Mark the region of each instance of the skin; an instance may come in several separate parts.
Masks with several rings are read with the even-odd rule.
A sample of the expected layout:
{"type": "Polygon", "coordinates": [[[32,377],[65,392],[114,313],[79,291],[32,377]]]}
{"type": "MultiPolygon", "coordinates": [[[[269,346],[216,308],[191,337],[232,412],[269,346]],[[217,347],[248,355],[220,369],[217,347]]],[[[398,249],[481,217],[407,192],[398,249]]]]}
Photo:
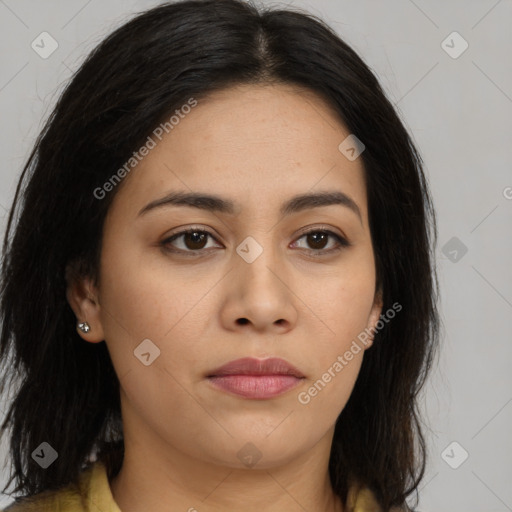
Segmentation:
{"type": "Polygon", "coordinates": [[[87,320],[92,330],[79,336],[92,344],[105,340],[120,382],[126,456],[120,473],[109,483],[115,500],[123,512],[162,511],[343,511],[341,500],[333,492],[327,471],[335,421],[349,399],[369,342],[307,405],[298,402],[298,394],[310,388],[348,349],[359,333],[376,325],[382,308],[381,295],[375,291],[375,260],[368,222],[367,199],[361,157],[350,162],[337,147],[350,133],[330,108],[315,94],[289,85],[241,85],[215,93],[192,109],[123,180],[105,222],[99,287],[88,278],[75,279],[68,286],[68,300],[79,321],[87,320]],[[273,399],[251,400],[214,389],[204,375],[230,360],[246,357],[283,357],[306,375],[298,386],[273,399]],[[137,217],[144,206],[174,190],[213,193],[236,202],[238,210],[232,215],[180,206],[158,208],[137,217]],[[295,194],[320,191],[346,192],[359,206],[361,218],[344,205],[322,206],[281,218],[279,206],[295,194]],[[160,243],[188,226],[211,232],[202,244],[181,236],[167,246],[189,252],[183,255],[163,250],[160,243]],[[302,235],[302,228],[328,229],[348,240],[352,246],[329,252],[339,244],[333,236],[322,242],[302,235]],[[151,339],[161,354],[147,367],[133,353],[143,339],[151,339]],[[238,255],[236,247],[250,235],[264,250],[251,264],[238,255]],[[236,455],[250,441],[262,457],[251,469],[236,455]]]}

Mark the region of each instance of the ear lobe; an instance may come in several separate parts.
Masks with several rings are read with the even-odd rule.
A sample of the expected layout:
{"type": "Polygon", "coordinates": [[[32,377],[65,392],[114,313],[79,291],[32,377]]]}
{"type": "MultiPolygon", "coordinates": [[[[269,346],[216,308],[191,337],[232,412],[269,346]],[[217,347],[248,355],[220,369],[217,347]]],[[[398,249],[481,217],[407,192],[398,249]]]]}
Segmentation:
{"type": "Polygon", "coordinates": [[[82,322],[87,322],[91,328],[86,334],[77,327],[77,331],[84,340],[93,343],[97,343],[104,340],[104,333],[100,316],[100,305],[97,297],[98,293],[89,276],[83,275],[77,271],[74,264],[71,264],[66,267],[66,280],[67,284],[66,295],[67,300],[74,313],[77,318],[77,325],[82,322]]]}
{"type": "Polygon", "coordinates": [[[383,301],[382,290],[380,289],[376,291],[374,298],[374,302],[370,314],[367,327],[371,333],[367,348],[369,348],[373,342],[374,335],[376,327],[381,315],[383,305],[383,301]]]}

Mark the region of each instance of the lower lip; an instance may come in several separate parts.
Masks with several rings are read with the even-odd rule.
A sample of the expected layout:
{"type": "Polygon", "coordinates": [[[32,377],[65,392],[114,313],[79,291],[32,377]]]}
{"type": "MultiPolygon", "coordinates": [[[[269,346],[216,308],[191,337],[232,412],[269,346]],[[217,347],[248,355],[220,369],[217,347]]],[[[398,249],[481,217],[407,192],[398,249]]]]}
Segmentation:
{"type": "Polygon", "coordinates": [[[210,377],[207,379],[216,387],[228,392],[230,392],[246,398],[257,399],[268,399],[279,395],[298,385],[302,379],[289,375],[226,375],[210,377]]]}

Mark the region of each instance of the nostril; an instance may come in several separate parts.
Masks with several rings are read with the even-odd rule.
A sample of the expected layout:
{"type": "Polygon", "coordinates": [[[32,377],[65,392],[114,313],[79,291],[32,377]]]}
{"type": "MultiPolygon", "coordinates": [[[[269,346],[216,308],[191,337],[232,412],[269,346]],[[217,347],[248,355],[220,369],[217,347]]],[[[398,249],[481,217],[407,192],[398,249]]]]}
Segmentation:
{"type": "Polygon", "coordinates": [[[242,319],[238,319],[237,322],[242,325],[249,323],[247,322],[249,321],[245,318],[240,318],[242,319]]]}

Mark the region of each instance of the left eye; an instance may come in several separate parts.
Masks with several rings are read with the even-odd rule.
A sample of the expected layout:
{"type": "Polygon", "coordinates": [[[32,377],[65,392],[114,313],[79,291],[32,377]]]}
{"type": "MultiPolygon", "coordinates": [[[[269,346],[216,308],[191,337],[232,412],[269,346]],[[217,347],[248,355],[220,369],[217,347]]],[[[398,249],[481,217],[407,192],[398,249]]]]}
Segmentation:
{"type": "MultiPolygon", "coordinates": [[[[197,253],[202,251],[205,247],[208,237],[215,238],[210,232],[198,229],[188,229],[177,233],[162,241],[162,245],[168,250],[172,252],[197,253]],[[176,248],[173,242],[181,238],[184,246],[176,248]],[[169,248],[170,245],[174,248],[169,248]]],[[[305,238],[312,249],[305,249],[311,253],[317,253],[319,252],[328,253],[339,250],[350,245],[346,239],[329,230],[320,230],[316,229],[303,233],[297,240],[305,238]],[[326,242],[330,238],[334,238],[338,245],[333,248],[325,249],[326,242]]]]}
{"type": "Polygon", "coordinates": [[[196,229],[189,229],[177,233],[168,238],[161,243],[165,246],[171,245],[171,242],[180,238],[184,237],[185,243],[185,248],[178,248],[178,250],[170,249],[173,252],[198,252],[198,250],[204,249],[204,243],[208,237],[214,238],[212,234],[207,231],[196,229]]]}
{"type": "Polygon", "coordinates": [[[298,240],[306,237],[309,244],[313,246],[313,250],[310,250],[310,252],[317,252],[319,251],[330,252],[339,250],[350,245],[348,241],[344,238],[331,231],[327,230],[310,230],[302,235],[298,240]],[[325,250],[325,243],[329,238],[333,238],[336,240],[338,245],[331,249],[325,250]]]}

